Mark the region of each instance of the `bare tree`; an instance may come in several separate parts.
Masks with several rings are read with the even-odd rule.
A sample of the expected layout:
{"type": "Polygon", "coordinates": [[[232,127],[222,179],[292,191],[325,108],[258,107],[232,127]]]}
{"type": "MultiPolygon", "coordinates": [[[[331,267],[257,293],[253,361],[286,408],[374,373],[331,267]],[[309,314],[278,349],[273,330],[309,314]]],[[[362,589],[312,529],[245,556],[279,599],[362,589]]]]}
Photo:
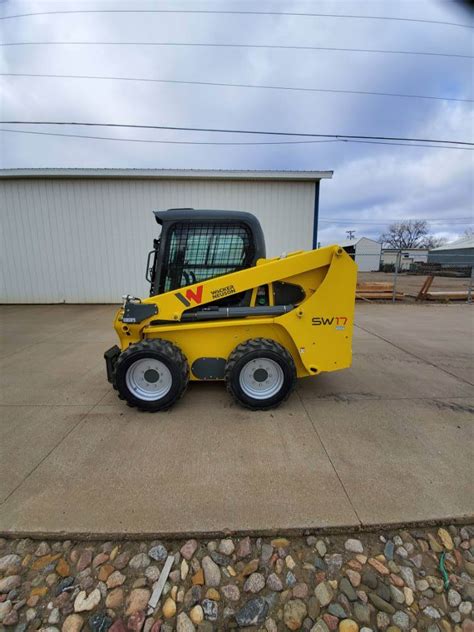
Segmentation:
{"type": "Polygon", "coordinates": [[[436,237],[432,235],[428,235],[426,239],[425,243],[422,247],[424,248],[431,249],[439,247],[447,243],[448,240],[446,238],[436,237]]]}
{"type": "Polygon", "coordinates": [[[463,237],[470,238],[474,237],[474,230],[471,226],[464,231],[463,237]]]}
{"type": "Polygon", "coordinates": [[[441,238],[437,238],[429,234],[429,226],[426,220],[407,220],[400,222],[391,224],[387,232],[382,234],[379,239],[383,246],[396,249],[413,248],[433,248],[441,245],[447,241],[441,238]]]}

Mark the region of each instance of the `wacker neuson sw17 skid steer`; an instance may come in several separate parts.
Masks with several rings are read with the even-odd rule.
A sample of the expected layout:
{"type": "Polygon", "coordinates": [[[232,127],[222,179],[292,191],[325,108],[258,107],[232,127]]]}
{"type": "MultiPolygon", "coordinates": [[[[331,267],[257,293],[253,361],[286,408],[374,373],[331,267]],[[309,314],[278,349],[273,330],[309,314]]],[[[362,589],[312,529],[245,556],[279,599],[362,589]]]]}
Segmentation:
{"type": "Polygon", "coordinates": [[[121,397],[131,405],[147,411],[167,410],[183,395],[189,380],[224,380],[229,391],[240,404],[254,410],[275,407],[288,397],[295,385],[297,377],[314,376],[322,372],[339,370],[350,366],[357,266],[347,253],[337,245],[266,259],[264,237],[259,221],[250,213],[211,210],[173,209],[155,213],[156,220],[162,226],[160,238],[154,241],[154,249],[149,253],[146,276],[151,285],[150,298],[141,299],[126,295],[115,319],[114,326],[120,340],[120,347],[114,346],[105,353],[108,378],[121,397]]]}

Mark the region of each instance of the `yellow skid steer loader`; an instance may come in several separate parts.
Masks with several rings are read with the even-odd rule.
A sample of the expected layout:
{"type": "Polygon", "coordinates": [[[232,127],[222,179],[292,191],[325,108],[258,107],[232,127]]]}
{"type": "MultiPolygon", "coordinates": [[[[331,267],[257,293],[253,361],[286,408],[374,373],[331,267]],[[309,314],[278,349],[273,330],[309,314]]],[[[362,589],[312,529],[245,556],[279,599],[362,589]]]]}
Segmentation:
{"type": "Polygon", "coordinates": [[[151,285],[149,298],[141,299],[126,295],[113,323],[121,344],[105,352],[107,376],[123,400],[143,410],[156,411],[168,409],[183,395],[189,380],[224,380],[230,393],[240,404],[253,410],[274,408],[287,398],[295,386],[296,378],[317,375],[322,372],[339,370],[350,367],[356,280],[356,265],[349,255],[337,245],[266,259],[264,236],[258,220],[251,213],[213,210],[173,209],[154,213],[162,232],[148,256],[146,276],[151,285]]]}

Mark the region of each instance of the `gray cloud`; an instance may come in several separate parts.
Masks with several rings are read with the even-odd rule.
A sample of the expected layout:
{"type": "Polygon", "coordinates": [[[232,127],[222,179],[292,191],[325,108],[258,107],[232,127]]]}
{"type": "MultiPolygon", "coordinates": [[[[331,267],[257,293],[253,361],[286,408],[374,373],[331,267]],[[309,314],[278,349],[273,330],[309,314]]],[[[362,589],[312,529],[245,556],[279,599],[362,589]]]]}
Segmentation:
{"type": "MultiPolygon", "coordinates": [[[[335,169],[335,179],[322,185],[321,216],[385,222],[388,217],[435,217],[434,230],[454,235],[465,230],[449,218],[472,216],[472,153],[462,151],[331,143],[309,145],[229,147],[156,145],[28,136],[2,133],[0,167],[105,167],[335,169]]],[[[54,79],[1,78],[1,118],[78,120],[345,133],[433,137],[472,140],[472,109],[470,105],[438,101],[196,86],[54,79]]],[[[190,48],[78,47],[17,47],[0,51],[3,71],[135,76],[355,89],[472,98],[472,60],[355,53],[190,48]]],[[[66,16],[44,16],[2,22],[3,41],[40,40],[169,41],[274,43],[306,45],[385,48],[472,54],[472,31],[447,26],[409,23],[266,16],[97,14],[66,16]]],[[[344,1],[318,3],[318,12],[397,15],[464,22],[469,18],[452,3],[424,2],[415,3],[344,1]]],[[[172,140],[230,140],[227,136],[171,132],[100,130],[101,135],[172,140]]],[[[68,8],[70,4],[8,1],[0,9],[5,14],[30,10],[68,8]]],[[[271,2],[258,4],[258,9],[315,11],[315,3],[271,2]]],[[[344,224],[321,223],[321,239],[324,243],[344,236],[344,224]]],[[[224,1],[217,4],[199,3],[199,8],[256,8],[254,3],[224,1]]],[[[384,226],[357,226],[358,234],[377,235],[384,226]]],[[[74,4],[75,8],[103,8],[111,5],[92,1],[74,4]]],[[[188,8],[197,4],[180,2],[179,7],[188,8]]],[[[176,5],[161,3],[153,6],[168,8],[176,5]]],[[[114,7],[130,7],[128,3],[114,3],[114,7]]],[[[136,6],[146,8],[151,5],[139,1],[136,6]]],[[[256,140],[250,137],[238,137],[231,140],[256,140]]]]}

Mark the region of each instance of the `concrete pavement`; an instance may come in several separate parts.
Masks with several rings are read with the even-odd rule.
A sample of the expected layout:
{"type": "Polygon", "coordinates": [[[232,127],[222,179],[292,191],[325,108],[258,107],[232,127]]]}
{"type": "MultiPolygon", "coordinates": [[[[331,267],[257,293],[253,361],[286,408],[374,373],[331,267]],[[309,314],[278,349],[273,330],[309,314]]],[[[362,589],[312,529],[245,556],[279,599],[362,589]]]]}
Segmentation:
{"type": "Polygon", "coordinates": [[[115,342],[111,323],[113,306],[5,306],[0,308],[2,343],[0,350],[0,533],[104,535],[215,533],[230,530],[266,533],[431,520],[460,519],[474,515],[474,497],[469,482],[472,477],[474,392],[472,307],[465,305],[357,305],[353,365],[350,370],[300,381],[297,391],[280,409],[255,414],[232,403],[222,384],[192,384],[180,404],[165,414],[146,414],[127,408],[106,382],[102,352],[115,342]]]}

